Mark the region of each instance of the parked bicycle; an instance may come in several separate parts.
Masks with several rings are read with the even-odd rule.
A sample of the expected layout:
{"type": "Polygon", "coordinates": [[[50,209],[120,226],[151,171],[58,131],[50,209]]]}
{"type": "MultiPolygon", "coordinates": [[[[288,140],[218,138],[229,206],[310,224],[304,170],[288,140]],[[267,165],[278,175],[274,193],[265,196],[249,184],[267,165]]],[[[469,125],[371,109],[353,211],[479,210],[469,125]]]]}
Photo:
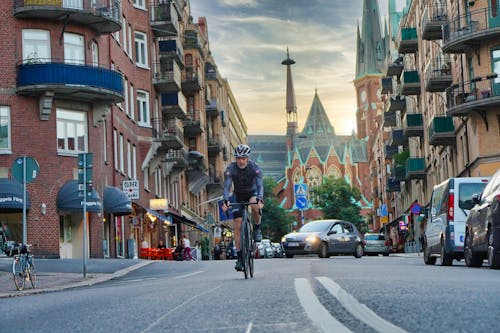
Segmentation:
{"type": "Polygon", "coordinates": [[[25,282],[29,280],[33,289],[36,288],[36,272],[34,264],[34,257],[30,252],[31,244],[22,244],[19,248],[19,254],[14,256],[12,267],[12,271],[16,287],[19,291],[23,290],[25,286],[25,282]]]}
{"type": "Polygon", "coordinates": [[[256,250],[256,246],[255,242],[252,237],[253,233],[253,224],[251,223],[248,211],[248,206],[259,203],[251,202],[242,202],[238,203],[230,203],[230,207],[242,208],[242,223],[240,231],[240,249],[242,258],[244,263],[243,266],[243,272],[246,280],[249,276],[253,278],[254,274],[254,261],[256,250]]]}

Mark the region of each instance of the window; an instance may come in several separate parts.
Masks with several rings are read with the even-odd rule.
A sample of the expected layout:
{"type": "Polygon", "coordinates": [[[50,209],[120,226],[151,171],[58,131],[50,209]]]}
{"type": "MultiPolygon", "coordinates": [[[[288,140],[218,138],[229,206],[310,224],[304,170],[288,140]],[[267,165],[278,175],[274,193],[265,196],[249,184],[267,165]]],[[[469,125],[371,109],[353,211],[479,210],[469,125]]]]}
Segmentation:
{"type": "Polygon", "coordinates": [[[129,100],[128,95],[129,87],[127,78],[124,77],[124,103],[124,110],[126,114],[128,114],[129,106],[129,100]]]}
{"type": "Polygon", "coordinates": [[[498,74],[498,76],[494,79],[494,83],[496,84],[500,83],[500,49],[498,49],[492,51],[492,65],[494,73],[498,74]]]}
{"type": "Polygon", "coordinates": [[[127,52],[127,22],[125,18],[126,17],[122,17],[122,27],[123,37],[122,46],[125,52],[127,52]]]}
{"type": "Polygon", "coordinates": [[[131,119],[135,119],[135,108],[134,97],[135,99],[134,92],[134,87],[131,83],[130,86],[130,98],[129,109],[127,113],[131,118],[131,119]]]}
{"type": "Polygon", "coordinates": [[[10,125],[10,107],[6,106],[0,106],[0,153],[11,153],[11,135],[10,130],[11,132],[10,125]]]}
{"type": "Polygon", "coordinates": [[[98,67],[99,65],[99,53],[98,44],[94,41],[91,42],[92,56],[92,64],[94,67],[98,67]]]}
{"type": "Polygon", "coordinates": [[[119,172],[120,170],[123,174],[124,172],[124,139],[123,134],[120,133],[119,140],[119,172]]]}
{"type": "Polygon", "coordinates": [[[64,59],[65,63],[70,64],[85,64],[84,38],[82,35],[75,34],[71,33],[64,33],[64,59]]]}
{"type": "Polygon", "coordinates": [[[145,0],[133,0],[134,7],[141,9],[145,9],[145,0]]]}
{"type": "Polygon", "coordinates": [[[136,147],[134,144],[132,147],[132,167],[131,178],[133,179],[137,179],[137,152],[136,147]]]}
{"type": "Polygon", "coordinates": [[[149,191],[149,167],[147,167],[143,169],[143,177],[144,189],[147,191],[149,191]]]}
{"type": "Polygon", "coordinates": [[[129,141],[127,141],[127,176],[130,178],[132,178],[132,173],[131,175],[132,167],[132,155],[131,157],[132,151],[131,142],[129,141]]]}
{"type": "Polygon", "coordinates": [[[115,128],[113,131],[114,153],[113,151],[114,159],[114,164],[115,170],[118,170],[118,136],[117,131],[115,128]]]}
{"type": "Polygon", "coordinates": [[[162,172],[161,168],[157,168],[155,174],[155,194],[159,197],[163,196],[162,195],[162,172]]]}
{"type": "Polygon", "coordinates": [[[128,24],[127,41],[129,43],[125,44],[127,45],[127,52],[129,56],[129,57],[131,60],[133,56],[132,51],[132,29],[131,24],[128,24]]]}
{"type": "Polygon", "coordinates": [[[137,93],[137,102],[138,120],[140,125],[145,126],[151,126],[150,121],[150,116],[149,97],[149,93],[145,91],[138,90],[137,93]]]}
{"type": "Polygon", "coordinates": [[[141,32],[135,32],[135,41],[136,59],[135,59],[137,66],[141,67],[148,68],[148,64],[147,43],[147,35],[141,32]]]}
{"type": "Polygon", "coordinates": [[[73,111],[61,109],[56,109],[57,129],[57,145],[58,153],[65,154],[70,154],[72,155],[87,151],[87,128],[86,113],[84,112],[73,111]]]}
{"type": "Polygon", "coordinates": [[[50,61],[51,56],[50,41],[50,36],[49,31],[44,30],[28,29],[23,29],[22,34],[23,62],[38,61],[43,61],[45,60],[50,61]]]}
{"type": "Polygon", "coordinates": [[[108,145],[107,138],[107,125],[106,120],[104,120],[102,128],[103,128],[103,160],[107,165],[108,159],[108,154],[107,150],[108,145]]]}

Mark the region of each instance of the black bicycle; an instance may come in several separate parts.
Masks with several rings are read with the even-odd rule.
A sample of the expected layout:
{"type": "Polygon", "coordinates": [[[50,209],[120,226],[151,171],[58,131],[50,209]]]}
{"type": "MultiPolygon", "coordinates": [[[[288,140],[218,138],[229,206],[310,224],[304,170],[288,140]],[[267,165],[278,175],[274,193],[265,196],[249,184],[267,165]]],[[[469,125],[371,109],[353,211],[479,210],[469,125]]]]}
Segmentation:
{"type": "Polygon", "coordinates": [[[242,208],[242,222],[240,232],[240,249],[242,258],[244,263],[243,266],[243,272],[246,280],[249,276],[253,278],[254,274],[254,261],[256,250],[256,246],[255,242],[252,237],[253,233],[253,226],[250,220],[248,212],[248,206],[258,203],[252,202],[241,202],[239,203],[230,203],[230,207],[231,206],[242,208]]]}
{"type": "Polygon", "coordinates": [[[34,263],[34,258],[32,254],[30,254],[30,244],[22,244],[19,248],[19,254],[14,257],[12,265],[12,271],[16,287],[19,291],[23,290],[25,285],[25,281],[30,281],[33,289],[36,288],[36,273],[34,263]]]}

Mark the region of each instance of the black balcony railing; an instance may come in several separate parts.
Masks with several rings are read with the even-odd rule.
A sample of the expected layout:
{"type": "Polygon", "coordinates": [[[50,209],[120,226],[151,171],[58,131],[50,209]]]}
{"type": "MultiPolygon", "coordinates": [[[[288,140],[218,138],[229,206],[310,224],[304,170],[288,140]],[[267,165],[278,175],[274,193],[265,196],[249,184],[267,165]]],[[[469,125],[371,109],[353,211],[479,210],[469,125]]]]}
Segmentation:
{"type": "Polygon", "coordinates": [[[389,111],[404,110],[406,107],[406,97],[396,96],[395,97],[391,97],[389,101],[389,105],[387,111],[389,111]]]}
{"type": "Polygon", "coordinates": [[[14,16],[19,19],[29,19],[59,21],[64,21],[64,24],[76,24],[89,27],[100,34],[108,34],[121,30],[121,0],[66,1],[60,0],[14,0],[14,16]]]}
{"type": "Polygon", "coordinates": [[[425,162],[424,158],[421,158],[411,157],[407,159],[406,164],[406,178],[407,180],[416,179],[424,179],[426,174],[425,171],[425,162]]]}
{"type": "Polygon", "coordinates": [[[162,143],[160,150],[160,152],[166,153],[169,149],[180,149],[184,147],[184,143],[183,124],[181,120],[175,119],[171,119],[164,121],[161,119],[153,119],[152,123],[153,127],[153,139],[154,141],[162,143]]]}
{"type": "Polygon", "coordinates": [[[451,60],[448,58],[438,58],[431,61],[425,72],[425,90],[428,92],[442,92],[446,90],[452,83],[451,64],[451,60]]]}
{"type": "Polygon", "coordinates": [[[388,112],[384,112],[384,120],[383,127],[393,127],[397,125],[397,118],[396,111],[386,111],[388,112]]]}
{"type": "Polygon", "coordinates": [[[469,81],[465,82],[459,82],[452,85],[446,90],[447,102],[447,116],[462,116],[467,115],[474,110],[485,110],[489,108],[500,106],[500,80],[497,76],[497,74],[492,74],[485,77],[476,77],[469,81]]]}
{"type": "Polygon", "coordinates": [[[392,91],[392,84],[393,82],[392,77],[385,77],[381,79],[382,87],[381,93],[386,94],[391,93],[392,91]]]}
{"type": "Polygon", "coordinates": [[[413,114],[406,113],[403,119],[404,136],[409,137],[423,136],[423,119],[422,114],[419,113],[413,114]]]}
{"type": "Polygon", "coordinates": [[[177,63],[171,59],[163,59],[163,60],[154,64],[153,83],[155,87],[160,93],[165,92],[177,92],[181,90],[181,71],[177,63]]]}
{"type": "Polygon", "coordinates": [[[179,31],[179,20],[177,12],[174,1],[167,1],[164,3],[152,3],[150,6],[150,22],[153,33],[158,37],[165,36],[175,36],[179,31]]]}
{"type": "Polygon", "coordinates": [[[429,144],[434,146],[443,145],[456,145],[456,140],[454,122],[453,117],[443,116],[434,117],[428,130],[429,140],[429,144]]]}
{"type": "Polygon", "coordinates": [[[447,9],[446,2],[437,2],[436,0],[435,4],[427,6],[424,10],[422,21],[422,39],[427,40],[437,40],[442,39],[442,30],[441,26],[447,22],[447,9]]]}

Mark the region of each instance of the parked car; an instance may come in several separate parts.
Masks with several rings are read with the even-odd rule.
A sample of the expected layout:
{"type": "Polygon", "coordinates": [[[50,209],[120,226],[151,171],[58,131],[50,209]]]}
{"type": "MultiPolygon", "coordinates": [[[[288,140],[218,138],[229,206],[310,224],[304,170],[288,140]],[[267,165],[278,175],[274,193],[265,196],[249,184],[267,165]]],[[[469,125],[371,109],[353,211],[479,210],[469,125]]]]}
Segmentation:
{"type": "Polygon", "coordinates": [[[274,257],[276,258],[280,258],[284,257],[284,251],[282,247],[281,243],[276,243],[274,242],[270,244],[272,245],[274,252],[274,257]]]}
{"type": "Polygon", "coordinates": [[[365,255],[376,255],[381,254],[385,256],[389,256],[389,251],[390,251],[388,242],[386,239],[384,234],[370,233],[366,233],[364,236],[364,251],[365,255]]]}
{"type": "Polygon", "coordinates": [[[282,237],[281,242],[285,251],[287,258],[291,258],[297,254],[317,254],[321,258],[327,258],[334,254],[351,254],[358,258],[362,257],[364,249],[363,242],[360,234],[355,225],[349,222],[333,219],[321,220],[312,221],[302,226],[298,232],[290,233],[282,237]]]}
{"type": "Polygon", "coordinates": [[[262,243],[264,249],[263,256],[263,257],[268,258],[273,258],[274,256],[274,251],[271,245],[271,241],[268,239],[264,239],[261,241],[261,245],[262,243]]]}
{"type": "Polygon", "coordinates": [[[260,242],[256,242],[256,251],[255,258],[263,258],[265,256],[265,252],[264,245],[260,242]]]}
{"type": "Polygon", "coordinates": [[[237,257],[237,253],[235,245],[233,240],[231,240],[227,246],[226,249],[226,258],[229,259],[236,259],[237,257]]]}
{"type": "Polygon", "coordinates": [[[470,267],[480,267],[484,259],[487,259],[488,263],[492,269],[500,269],[500,170],[498,170],[486,186],[481,194],[474,194],[472,199],[475,205],[471,210],[467,218],[466,225],[465,245],[464,254],[466,265],[470,267]]]}
{"type": "Polygon", "coordinates": [[[462,178],[450,178],[433,188],[428,219],[423,237],[423,256],[425,264],[434,265],[437,258],[440,258],[440,265],[445,266],[452,265],[453,259],[458,260],[463,259],[464,255],[465,226],[466,218],[473,206],[472,196],[476,193],[481,193],[489,181],[490,177],[466,177],[462,178]]]}

